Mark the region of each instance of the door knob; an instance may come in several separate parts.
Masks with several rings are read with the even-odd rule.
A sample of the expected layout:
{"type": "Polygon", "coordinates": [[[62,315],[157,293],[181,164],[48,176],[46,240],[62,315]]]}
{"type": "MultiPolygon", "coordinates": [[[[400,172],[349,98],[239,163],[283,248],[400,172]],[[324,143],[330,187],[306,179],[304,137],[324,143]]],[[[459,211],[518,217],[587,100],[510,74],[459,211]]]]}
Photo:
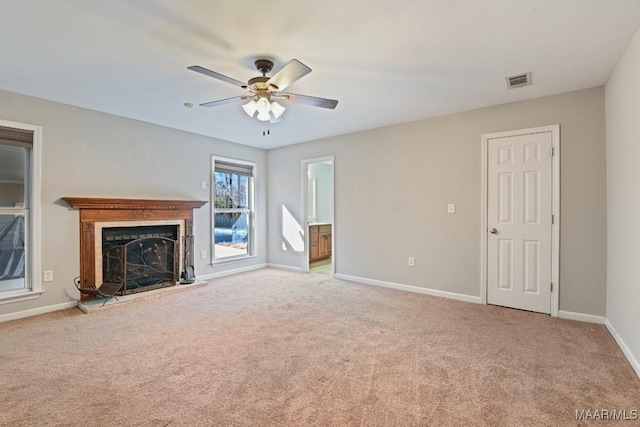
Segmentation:
{"type": "Polygon", "coordinates": [[[491,230],[490,228],[490,233],[494,234],[498,234],[498,230],[496,228],[492,228],[491,230]]]}

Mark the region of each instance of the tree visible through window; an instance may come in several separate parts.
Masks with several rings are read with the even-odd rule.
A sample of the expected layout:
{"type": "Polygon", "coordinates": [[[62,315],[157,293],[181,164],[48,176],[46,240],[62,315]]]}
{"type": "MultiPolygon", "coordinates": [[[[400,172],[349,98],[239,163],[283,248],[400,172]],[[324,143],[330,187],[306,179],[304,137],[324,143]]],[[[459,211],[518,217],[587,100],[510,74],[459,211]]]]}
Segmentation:
{"type": "Polygon", "coordinates": [[[253,255],[252,243],[253,237],[253,193],[254,167],[253,163],[213,157],[213,243],[213,261],[217,262],[237,259],[253,255]]]}

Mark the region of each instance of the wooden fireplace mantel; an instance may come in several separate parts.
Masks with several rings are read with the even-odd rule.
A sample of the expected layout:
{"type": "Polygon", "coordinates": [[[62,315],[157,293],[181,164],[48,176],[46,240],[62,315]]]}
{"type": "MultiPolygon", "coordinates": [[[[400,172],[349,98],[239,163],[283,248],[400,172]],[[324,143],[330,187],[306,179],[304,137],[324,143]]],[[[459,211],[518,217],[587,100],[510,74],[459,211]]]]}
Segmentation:
{"type": "Polygon", "coordinates": [[[190,209],[199,208],[208,202],[207,201],[191,200],[159,200],[137,199],[92,198],[72,197],[62,197],[71,207],[81,209],[164,209],[190,209]]]}
{"type": "MultiPolygon", "coordinates": [[[[93,287],[96,278],[95,263],[96,252],[95,237],[96,223],[107,222],[130,221],[179,220],[184,221],[184,235],[193,235],[193,209],[202,207],[208,201],[192,200],[163,200],[67,197],[61,198],[72,207],[79,209],[80,235],[80,282],[82,287],[93,287]]],[[[190,265],[193,265],[193,259],[189,259],[190,265]]],[[[101,283],[95,283],[96,288],[101,283]]]]}
{"type": "Polygon", "coordinates": [[[190,200],[162,200],[140,199],[62,197],[72,207],[80,210],[80,222],[111,221],[152,220],[164,220],[175,219],[189,220],[193,218],[192,210],[204,205],[208,201],[190,200]]]}

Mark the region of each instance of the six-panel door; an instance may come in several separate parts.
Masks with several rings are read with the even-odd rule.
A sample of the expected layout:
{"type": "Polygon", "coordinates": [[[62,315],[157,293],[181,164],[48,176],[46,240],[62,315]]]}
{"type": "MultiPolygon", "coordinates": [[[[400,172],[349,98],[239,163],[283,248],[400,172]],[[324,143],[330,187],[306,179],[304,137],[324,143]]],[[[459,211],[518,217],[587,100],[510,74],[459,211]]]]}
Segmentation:
{"type": "Polygon", "coordinates": [[[550,314],[551,304],[551,257],[552,193],[552,132],[542,132],[529,134],[489,139],[488,144],[488,206],[487,303],[550,314]]]}

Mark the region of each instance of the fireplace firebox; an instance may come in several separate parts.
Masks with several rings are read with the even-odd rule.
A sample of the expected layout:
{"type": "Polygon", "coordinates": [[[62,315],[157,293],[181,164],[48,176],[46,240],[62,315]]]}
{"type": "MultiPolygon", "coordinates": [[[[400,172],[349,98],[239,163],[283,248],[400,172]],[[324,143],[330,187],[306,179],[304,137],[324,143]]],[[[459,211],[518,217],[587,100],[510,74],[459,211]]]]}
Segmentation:
{"type": "Polygon", "coordinates": [[[157,226],[111,227],[102,228],[102,257],[103,281],[123,283],[121,291],[122,295],[175,285],[178,279],[179,263],[179,233],[178,226],[172,225],[161,225],[157,226]]]}

